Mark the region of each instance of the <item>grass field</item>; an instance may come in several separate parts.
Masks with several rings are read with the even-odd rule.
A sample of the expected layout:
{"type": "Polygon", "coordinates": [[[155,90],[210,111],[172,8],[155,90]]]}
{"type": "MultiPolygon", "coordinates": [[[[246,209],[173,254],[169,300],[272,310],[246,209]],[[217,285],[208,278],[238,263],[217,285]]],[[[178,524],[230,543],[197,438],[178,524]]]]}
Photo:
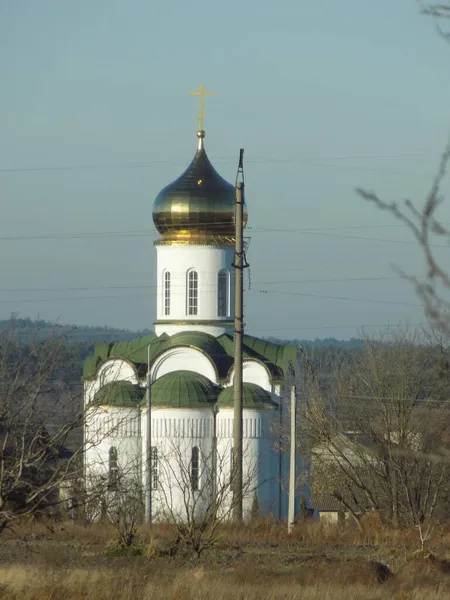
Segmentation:
{"type": "Polygon", "coordinates": [[[215,549],[205,552],[198,560],[193,553],[181,548],[171,557],[172,539],[170,530],[160,527],[144,528],[140,531],[137,549],[126,552],[117,547],[115,531],[107,524],[84,526],[75,523],[45,524],[28,522],[20,525],[15,532],[7,532],[0,540],[0,598],[11,600],[152,600],[156,599],[199,600],[270,600],[293,599],[318,600],[390,599],[405,600],[409,599],[444,600],[450,597],[450,529],[436,528],[427,548],[421,551],[418,532],[414,530],[403,532],[384,531],[374,524],[366,523],[365,532],[361,533],[352,528],[325,527],[312,523],[298,525],[292,536],[288,536],[283,526],[263,523],[247,527],[223,529],[215,549]]]}

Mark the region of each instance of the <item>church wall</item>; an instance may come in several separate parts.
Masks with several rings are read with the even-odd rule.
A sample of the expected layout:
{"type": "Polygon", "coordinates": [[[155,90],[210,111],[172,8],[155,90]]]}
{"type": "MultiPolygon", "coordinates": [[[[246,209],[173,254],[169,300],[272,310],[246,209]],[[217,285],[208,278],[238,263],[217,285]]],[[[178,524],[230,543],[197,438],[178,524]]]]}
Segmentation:
{"type": "Polygon", "coordinates": [[[87,485],[91,485],[101,476],[108,476],[110,464],[110,449],[114,447],[117,451],[117,459],[119,471],[121,476],[139,475],[139,468],[141,457],[142,444],[141,439],[140,408],[102,407],[94,407],[86,411],[85,442],[85,468],[87,485]]]}
{"type": "Polygon", "coordinates": [[[169,350],[160,356],[154,363],[151,368],[152,381],[155,381],[162,376],[168,373],[180,370],[187,370],[203,375],[215,383],[218,383],[217,378],[217,374],[211,360],[203,353],[193,348],[181,347],[177,347],[169,350]]]}
{"type": "MultiPolygon", "coordinates": [[[[206,509],[210,502],[212,477],[212,440],[214,425],[214,413],[212,408],[182,409],[159,408],[153,407],[152,412],[151,446],[157,449],[158,458],[156,464],[158,487],[152,491],[152,514],[155,521],[169,520],[174,514],[186,516],[188,510],[197,514],[206,509]],[[198,448],[199,458],[198,481],[198,490],[192,490],[191,482],[192,468],[192,453],[194,447],[198,448]]],[[[145,408],[142,413],[143,451],[147,442],[146,413],[145,408]]]]}
{"type": "Polygon", "coordinates": [[[96,392],[107,383],[124,380],[129,381],[134,384],[138,384],[135,368],[128,362],[119,358],[113,358],[106,361],[100,367],[97,373],[95,380],[85,382],[85,405],[86,405],[93,401],[96,392]]]}
{"type": "MultiPolygon", "coordinates": [[[[258,409],[243,409],[243,471],[244,499],[243,504],[244,516],[247,520],[251,514],[255,493],[258,501],[260,517],[270,514],[278,515],[279,505],[278,482],[278,454],[275,448],[274,429],[273,424],[278,418],[278,411],[258,409]]],[[[218,463],[221,467],[218,475],[221,487],[230,480],[231,472],[231,453],[233,446],[233,408],[221,408],[217,416],[217,441],[218,463]]]]}
{"type": "MultiPolygon", "coordinates": [[[[244,361],[243,366],[243,382],[254,383],[271,393],[272,391],[272,383],[271,385],[269,374],[267,370],[262,364],[255,361],[244,361]]],[[[230,379],[226,386],[232,386],[234,381],[234,368],[233,368],[230,375],[230,379]]]]}
{"type": "Polygon", "coordinates": [[[220,321],[228,321],[234,318],[234,274],[232,266],[234,251],[234,246],[225,246],[221,247],[184,245],[180,246],[161,245],[156,247],[157,251],[157,321],[178,321],[182,323],[166,324],[156,324],[155,331],[158,335],[165,332],[171,335],[177,332],[189,329],[189,321],[216,321],[217,323],[204,324],[195,326],[196,330],[209,332],[218,335],[225,332],[226,327],[220,329],[220,321]],[[218,272],[225,269],[229,272],[228,301],[228,312],[226,316],[218,317],[218,272]],[[190,269],[198,272],[198,309],[196,315],[188,314],[187,297],[187,276],[190,269]],[[170,271],[170,314],[165,314],[164,287],[164,271],[170,271]]]}

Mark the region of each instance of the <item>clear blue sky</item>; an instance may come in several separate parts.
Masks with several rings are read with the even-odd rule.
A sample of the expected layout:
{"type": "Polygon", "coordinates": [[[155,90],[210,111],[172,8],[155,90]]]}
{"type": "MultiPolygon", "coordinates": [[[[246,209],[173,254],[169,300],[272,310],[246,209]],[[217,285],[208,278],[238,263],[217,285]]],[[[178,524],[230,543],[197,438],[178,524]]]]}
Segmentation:
{"type": "MultiPolygon", "coordinates": [[[[354,192],[356,185],[373,189],[389,200],[423,200],[450,128],[450,46],[437,36],[432,21],[420,15],[416,0],[372,0],[248,2],[150,2],[146,0],[0,0],[0,169],[20,169],[0,174],[1,202],[0,236],[39,236],[91,232],[149,232],[141,236],[52,239],[0,240],[0,317],[14,312],[77,324],[105,324],[132,328],[151,327],[155,313],[153,288],[91,289],[112,286],[155,286],[155,261],[152,201],[160,189],[183,171],[195,152],[197,103],[187,92],[202,83],[217,93],[206,104],[207,151],[222,176],[233,182],[239,149],[245,147],[247,196],[251,229],[250,255],[252,287],[246,294],[247,323],[251,332],[300,338],[356,335],[359,326],[424,321],[422,310],[409,285],[399,280],[341,281],[350,278],[393,278],[392,263],[421,274],[422,263],[409,234],[389,217],[359,199],[354,192]],[[93,167],[67,170],[21,171],[30,167],[93,167]],[[273,229],[316,229],[308,232],[277,231],[273,229]],[[316,296],[350,297],[355,302],[316,296]]],[[[450,211],[443,205],[442,219],[450,221],[450,211]]]]}

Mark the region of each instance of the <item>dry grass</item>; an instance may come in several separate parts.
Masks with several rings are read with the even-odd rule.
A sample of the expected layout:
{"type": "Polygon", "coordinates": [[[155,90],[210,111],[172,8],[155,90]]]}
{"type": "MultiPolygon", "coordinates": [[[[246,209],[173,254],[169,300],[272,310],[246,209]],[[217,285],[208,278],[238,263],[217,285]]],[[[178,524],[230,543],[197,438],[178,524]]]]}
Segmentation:
{"type": "Polygon", "coordinates": [[[310,523],[299,524],[294,533],[289,537],[284,527],[274,523],[263,522],[247,527],[227,527],[222,529],[216,549],[204,555],[199,561],[182,551],[172,558],[160,554],[157,549],[171,544],[172,534],[168,527],[142,528],[139,533],[140,542],[145,549],[144,556],[105,556],[105,549],[115,543],[115,530],[104,523],[86,526],[76,523],[58,523],[26,522],[0,539],[0,598],[11,600],[129,600],[179,599],[188,600],[272,600],[285,599],[325,600],[382,599],[407,600],[450,600],[450,564],[446,555],[450,542],[450,529],[437,528],[430,541],[432,552],[418,552],[419,538],[417,531],[384,531],[376,521],[368,520],[362,533],[350,526],[339,528],[310,523]]]}
{"type": "Polygon", "coordinates": [[[352,581],[342,583],[339,576],[335,582],[330,580],[319,583],[308,583],[288,574],[270,573],[264,578],[248,576],[241,570],[219,573],[202,567],[192,567],[179,570],[147,573],[145,569],[134,569],[132,565],[117,570],[97,570],[71,569],[58,571],[16,567],[0,570],[3,592],[3,597],[13,600],[107,600],[113,598],[119,600],[162,600],[258,600],[304,599],[309,600],[378,600],[385,599],[412,600],[426,598],[430,600],[447,600],[450,594],[444,587],[429,583],[408,588],[394,584],[356,583],[352,581]]]}

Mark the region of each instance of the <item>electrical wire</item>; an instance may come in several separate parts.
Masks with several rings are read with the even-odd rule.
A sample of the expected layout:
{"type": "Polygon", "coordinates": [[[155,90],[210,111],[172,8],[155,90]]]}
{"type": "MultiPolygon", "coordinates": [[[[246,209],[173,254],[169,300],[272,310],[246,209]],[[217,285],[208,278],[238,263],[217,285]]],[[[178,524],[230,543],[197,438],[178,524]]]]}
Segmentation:
{"type": "MultiPolygon", "coordinates": [[[[17,173],[28,172],[61,171],[98,170],[109,169],[146,168],[156,165],[176,165],[185,163],[184,159],[180,158],[179,160],[172,159],[162,160],[152,160],[138,161],[127,163],[115,163],[44,166],[22,167],[1,168],[0,173],[17,173]]],[[[418,157],[427,156],[423,153],[400,153],[391,155],[347,155],[323,156],[291,158],[277,158],[271,157],[255,156],[245,162],[256,164],[265,164],[269,163],[278,164],[316,163],[318,161],[341,160],[379,160],[418,157]]],[[[215,161],[228,162],[235,162],[235,156],[215,157],[215,161]]],[[[330,165],[318,163],[318,166],[335,167],[335,165],[330,165]]],[[[405,174],[418,174],[415,171],[405,174]]],[[[423,174],[423,176],[431,176],[428,174],[423,174]]],[[[367,170],[364,166],[361,170],[367,170]]],[[[355,167],[356,171],[361,168],[355,167]]]]}
{"type": "Polygon", "coordinates": [[[420,304],[417,304],[393,301],[385,300],[381,300],[362,298],[353,298],[345,296],[336,296],[315,294],[311,294],[299,292],[282,291],[270,290],[260,290],[260,293],[265,294],[271,294],[295,296],[303,297],[318,298],[336,300],[356,302],[367,303],[383,304],[403,306],[416,307],[424,307],[420,304]]]}
{"type": "MultiPolygon", "coordinates": [[[[88,291],[117,290],[148,289],[157,289],[157,284],[143,285],[122,285],[118,285],[67,287],[20,288],[0,288],[0,293],[31,292],[41,293],[47,292],[88,291]]],[[[281,285],[290,284],[307,284],[326,283],[349,282],[367,282],[396,281],[403,282],[402,278],[398,277],[355,277],[333,278],[293,280],[257,280],[252,283],[260,285],[265,284],[281,285]]],[[[171,290],[178,288],[186,289],[185,283],[175,285],[171,283],[171,290]]],[[[206,286],[207,290],[217,289],[215,285],[206,286]]],[[[207,273],[215,273],[215,271],[202,271],[202,274],[207,273]]],[[[185,280],[185,276],[179,276],[179,279],[185,280]]]]}
{"type": "MultiPolygon", "coordinates": [[[[106,239],[145,237],[152,241],[159,238],[153,231],[126,231],[118,232],[88,232],[64,234],[53,234],[6,236],[0,236],[0,242],[11,241],[32,241],[55,240],[82,239],[106,239]]],[[[317,229],[308,230],[304,229],[255,227],[247,228],[250,233],[296,233],[305,235],[341,239],[405,245],[417,245],[415,241],[397,240],[359,236],[336,234],[322,232],[317,229]]],[[[450,248],[449,244],[429,244],[430,247],[450,248]]],[[[179,227],[188,226],[193,224],[179,224],[179,227]]],[[[216,223],[217,226],[222,223],[216,223]]],[[[224,224],[229,225],[229,223],[223,223],[224,224]]]]}

